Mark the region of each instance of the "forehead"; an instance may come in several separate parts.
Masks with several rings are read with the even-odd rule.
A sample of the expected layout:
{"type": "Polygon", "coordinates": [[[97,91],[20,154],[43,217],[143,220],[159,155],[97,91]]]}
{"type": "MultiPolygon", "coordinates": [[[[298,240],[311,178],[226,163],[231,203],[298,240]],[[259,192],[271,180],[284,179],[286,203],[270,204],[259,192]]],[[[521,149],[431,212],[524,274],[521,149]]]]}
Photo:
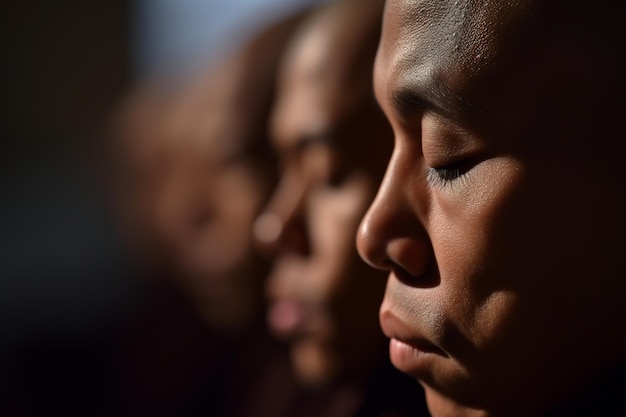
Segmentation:
{"type": "Polygon", "coordinates": [[[278,93],[272,115],[272,138],[275,145],[284,148],[296,146],[304,140],[315,138],[344,142],[345,138],[353,133],[352,121],[374,104],[371,97],[372,64],[379,38],[380,28],[380,7],[364,6],[365,12],[359,13],[342,2],[332,2],[326,7],[322,8],[310,17],[292,39],[280,66],[278,77],[278,93]]]}
{"type": "Polygon", "coordinates": [[[424,95],[435,94],[434,100],[451,100],[454,106],[454,92],[463,93],[491,72],[503,58],[503,51],[510,55],[511,43],[527,36],[536,13],[536,8],[532,0],[504,1],[476,0],[388,0],[385,11],[382,37],[376,65],[377,90],[391,82],[395,85],[401,85],[416,89],[423,89],[424,95]],[[439,88],[436,92],[431,86],[434,81],[439,88]]]}
{"type": "Polygon", "coordinates": [[[319,25],[309,27],[295,39],[287,53],[279,71],[277,96],[275,105],[272,111],[272,141],[278,149],[290,149],[298,146],[300,141],[304,138],[318,136],[324,133],[330,123],[330,111],[336,89],[332,85],[327,68],[328,54],[328,37],[319,25]]]}

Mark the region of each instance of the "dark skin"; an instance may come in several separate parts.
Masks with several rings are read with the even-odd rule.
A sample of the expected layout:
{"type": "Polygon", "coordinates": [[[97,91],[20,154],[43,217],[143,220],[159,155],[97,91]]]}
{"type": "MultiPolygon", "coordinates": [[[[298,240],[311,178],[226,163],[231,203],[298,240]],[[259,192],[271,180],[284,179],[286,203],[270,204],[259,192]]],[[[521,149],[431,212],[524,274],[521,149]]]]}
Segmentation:
{"type": "Polygon", "coordinates": [[[578,392],[626,361],[626,286],[622,238],[626,230],[623,184],[618,171],[624,151],[624,131],[617,121],[624,110],[620,51],[604,40],[600,29],[609,23],[587,22],[584,12],[547,2],[429,1],[388,0],[386,8],[381,42],[375,65],[374,81],[376,96],[395,132],[395,148],[378,194],[363,221],[356,241],[362,257],[375,267],[390,272],[380,316],[384,333],[391,338],[390,355],[395,366],[419,380],[425,389],[432,416],[538,416],[574,398],[578,392]]]}
{"type": "Polygon", "coordinates": [[[113,159],[116,163],[115,202],[124,236],[138,258],[160,274],[171,276],[211,326],[233,333],[240,332],[257,319],[263,306],[261,286],[269,264],[253,250],[252,224],[271,191],[275,178],[275,161],[270,150],[267,127],[272,102],[276,68],[288,39],[304,16],[299,14],[287,17],[262,30],[181,85],[169,85],[159,80],[144,80],[121,105],[114,121],[112,140],[113,159]]]}
{"type": "Polygon", "coordinates": [[[380,272],[372,270],[359,257],[354,246],[354,235],[380,181],[390,149],[391,129],[374,102],[371,84],[372,67],[379,36],[383,1],[341,0],[319,8],[294,35],[278,73],[277,99],[271,117],[272,144],[279,155],[282,169],[278,185],[257,224],[256,232],[261,246],[275,258],[274,267],[268,278],[267,291],[270,302],[268,322],[275,335],[288,342],[293,366],[300,383],[308,387],[321,388],[347,382],[362,385],[384,357],[384,339],[377,322],[377,311],[383,286],[380,272]],[[374,138],[387,138],[375,143],[374,138]]]}

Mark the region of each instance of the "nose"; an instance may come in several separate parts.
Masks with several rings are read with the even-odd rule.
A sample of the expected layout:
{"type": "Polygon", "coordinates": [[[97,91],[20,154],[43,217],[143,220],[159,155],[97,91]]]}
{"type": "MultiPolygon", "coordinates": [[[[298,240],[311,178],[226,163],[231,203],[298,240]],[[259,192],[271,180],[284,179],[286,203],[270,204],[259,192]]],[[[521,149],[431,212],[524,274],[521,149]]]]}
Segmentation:
{"type": "Polygon", "coordinates": [[[280,250],[286,249],[305,255],[309,253],[309,242],[306,221],[306,199],[308,192],[308,184],[296,175],[286,173],[281,178],[268,203],[263,211],[257,218],[254,225],[254,238],[261,251],[269,256],[273,256],[280,250]]]}
{"type": "Polygon", "coordinates": [[[415,184],[408,180],[395,154],[391,160],[377,195],[363,219],[357,233],[356,242],[358,251],[363,260],[375,268],[391,271],[411,280],[422,280],[429,270],[434,259],[424,222],[426,217],[424,211],[426,206],[423,201],[416,201],[415,184]]]}

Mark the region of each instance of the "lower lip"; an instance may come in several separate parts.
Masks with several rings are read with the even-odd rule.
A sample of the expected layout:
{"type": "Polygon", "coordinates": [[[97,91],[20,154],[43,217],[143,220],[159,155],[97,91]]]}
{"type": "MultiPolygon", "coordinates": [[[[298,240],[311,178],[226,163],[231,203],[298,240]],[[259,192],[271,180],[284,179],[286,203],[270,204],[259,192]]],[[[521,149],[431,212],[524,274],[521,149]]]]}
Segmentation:
{"type": "Polygon", "coordinates": [[[414,376],[418,376],[426,370],[426,362],[432,354],[420,349],[420,348],[394,338],[391,338],[389,348],[390,357],[392,364],[401,371],[414,376]]]}
{"type": "Polygon", "coordinates": [[[270,307],[268,313],[268,322],[269,326],[276,335],[284,337],[288,337],[295,333],[297,328],[302,327],[303,315],[302,310],[298,304],[292,301],[282,300],[273,303],[270,307]]]}

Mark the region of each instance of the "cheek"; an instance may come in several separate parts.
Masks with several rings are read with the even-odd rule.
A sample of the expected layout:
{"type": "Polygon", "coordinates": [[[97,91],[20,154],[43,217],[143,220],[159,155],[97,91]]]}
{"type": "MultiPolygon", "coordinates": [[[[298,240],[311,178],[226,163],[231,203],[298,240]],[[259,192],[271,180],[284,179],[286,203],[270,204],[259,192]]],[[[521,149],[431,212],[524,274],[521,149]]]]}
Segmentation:
{"type": "Polygon", "coordinates": [[[516,299],[511,287],[513,282],[523,278],[518,275],[519,265],[513,254],[517,252],[511,242],[517,238],[510,235],[510,228],[517,220],[512,208],[520,198],[522,166],[511,159],[495,158],[475,167],[471,175],[461,184],[454,184],[448,189],[434,190],[429,217],[429,231],[439,273],[442,303],[455,330],[452,337],[460,346],[468,344],[480,349],[490,344],[506,325],[506,311],[515,309],[516,299]]]}
{"type": "Polygon", "coordinates": [[[216,264],[232,264],[246,262],[244,258],[249,251],[252,243],[252,225],[260,209],[264,197],[262,189],[266,188],[262,183],[251,178],[244,172],[235,171],[220,174],[219,179],[213,182],[212,190],[204,190],[204,192],[210,192],[211,218],[207,223],[203,232],[204,248],[204,256],[216,264]]]}
{"type": "Polygon", "coordinates": [[[311,268],[316,270],[316,281],[315,285],[321,288],[326,298],[331,299],[352,279],[359,279],[354,272],[355,265],[362,265],[356,249],[355,242],[356,232],[361,219],[364,214],[373,195],[374,186],[365,179],[359,178],[350,178],[342,186],[335,188],[321,188],[312,192],[308,199],[307,212],[312,251],[309,261],[311,268]]]}
{"type": "Polygon", "coordinates": [[[352,178],[337,188],[322,188],[311,194],[307,210],[312,242],[312,255],[307,259],[308,295],[315,294],[315,302],[325,318],[337,331],[331,344],[342,357],[344,367],[363,366],[362,363],[369,363],[373,354],[383,347],[385,342],[379,327],[378,312],[384,291],[386,273],[373,269],[360,259],[357,252],[355,242],[356,231],[374,193],[375,185],[366,178],[352,178]]]}
{"type": "Polygon", "coordinates": [[[193,187],[190,182],[191,177],[187,171],[183,169],[170,170],[168,177],[163,180],[155,194],[155,198],[152,205],[149,209],[148,215],[150,215],[155,229],[162,240],[169,246],[183,245],[189,234],[189,223],[190,215],[193,211],[192,192],[193,187]]]}
{"type": "Polygon", "coordinates": [[[268,188],[262,179],[255,179],[250,177],[249,173],[235,171],[221,174],[213,196],[214,204],[218,206],[218,213],[223,218],[223,222],[240,231],[236,234],[246,238],[250,238],[250,233],[251,226],[260,210],[263,202],[265,200],[268,188]]]}

